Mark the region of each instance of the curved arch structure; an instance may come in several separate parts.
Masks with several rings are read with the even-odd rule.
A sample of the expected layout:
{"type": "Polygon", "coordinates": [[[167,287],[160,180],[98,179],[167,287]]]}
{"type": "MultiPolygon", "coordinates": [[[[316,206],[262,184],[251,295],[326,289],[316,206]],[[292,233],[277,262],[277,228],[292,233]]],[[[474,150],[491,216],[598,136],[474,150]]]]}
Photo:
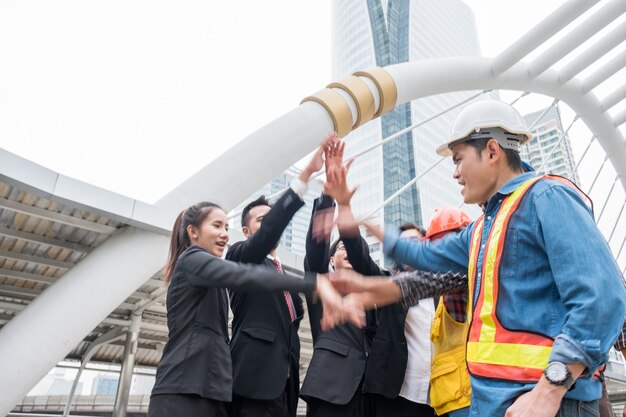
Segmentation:
{"type": "Polygon", "coordinates": [[[626,190],[626,141],[620,130],[618,121],[605,111],[601,102],[590,92],[585,93],[584,82],[575,79],[563,84],[559,82],[560,73],[555,70],[548,70],[534,78],[529,75],[531,64],[519,63],[512,67],[502,75],[495,77],[492,72],[495,59],[483,58],[453,58],[449,59],[433,60],[398,65],[386,68],[396,81],[399,93],[399,103],[430,95],[453,91],[483,89],[504,89],[538,93],[557,98],[570,106],[580,117],[597,137],[605,152],[620,178],[624,189],[626,190]]]}
{"type": "MultiPolygon", "coordinates": [[[[160,225],[173,218],[180,209],[203,199],[218,201],[229,209],[314,149],[324,136],[334,129],[344,134],[400,104],[426,96],[462,90],[508,89],[545,94],[564,101],[581,117],[597,137],[626,191],[626,142],[618,127],[626,122],[626,111],[612,116],[606,111],[626,98],[626,88],[619,88],[601,102],[592,89],[626,66],[626,53],[620,54],[597,72],[582,80],[574,77],[625,39],[626,24],[622,24],[581,54],[561,71],[552,69],[553,64],[565,56],[585,39],[625,12],[625,0],[604,1],[598,10],[532,62],[525,63],[520,60],[595,4],[598,0],[569,0],[496,58],[456,58],[427,60],[367,70],[329,86],[307,99],[298,107],[244,139],[156,203],[160,225]],[[228,181],[229,188],[221,187],[215,176],[228,181]],[[249,174],[254,162],[254,175],[249,174]],[[257,155],[264,155],[261,163],[257,155]]],[[[0,330],[0,403],[0,415],[6,415],[20,399],[88,333],[131,292],[155,274],[167,249],[167,239],[152,228],[140,226],[141,231],[130,229],[116,235],[81,261],[0,330]],[[85,309],[78,314],[72,306],[78,298],[85,309]],[[107,285],[99,285],[99,280],[107,280],[107,285]],[[97,300],[97,308],[88,307],[97,300]],[[53,334],[50,325],[58,326],[53,334]]],[[[77,197],[76,204],[86,205],[77,197]]]]}

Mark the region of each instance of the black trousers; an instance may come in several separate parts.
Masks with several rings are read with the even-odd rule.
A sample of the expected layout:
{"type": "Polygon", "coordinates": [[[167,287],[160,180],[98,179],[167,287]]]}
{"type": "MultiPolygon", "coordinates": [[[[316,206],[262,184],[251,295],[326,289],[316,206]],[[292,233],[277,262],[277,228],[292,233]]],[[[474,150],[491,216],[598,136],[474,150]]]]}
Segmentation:
{"type": "Polygon", "coordinates": [[[393,399],[389,399],[381,395],[374,394],[372,399],[374,406],[374,416],[377,417],[438,417],[437,416],[433,408],[425,404],[421,404],[410,401],[402,397],[397,397],[393,399]]]}
{"type": "Polygon", "coordinates": [[[349,402],[344,405],[338,405],[320,399],[312,398],[307,401],[307,417],[373,417],[373,409],[370,395],[362,393],[360,387],[349,402]]]}
{"type": "Polygon", "coordinates": [[[233,394],[232,405],[232,417],[297,417],[297,411],[299,384],[298,381],[293,381],[289,378],[286,384],[285,389],[281,395],[276,399],[272,400],[258,400],[240,396],[233,394]]]}
{"type": "Polygon", "coordinates": [[[227,410],[227,403],[215,400],[204,398],[197,395],[187,394],[161,394],[151,396],[148,412],[148,417],[228,417],[227,410]]]}

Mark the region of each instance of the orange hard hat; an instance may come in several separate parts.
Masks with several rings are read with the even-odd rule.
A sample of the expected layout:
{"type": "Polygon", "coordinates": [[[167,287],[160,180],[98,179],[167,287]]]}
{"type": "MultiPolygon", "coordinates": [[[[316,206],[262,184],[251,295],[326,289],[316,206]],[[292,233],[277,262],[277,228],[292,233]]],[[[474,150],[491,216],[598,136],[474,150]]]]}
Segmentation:
{"type": "Polygon", "coordinates": [[[470,217],[460,209],[453,207],[445,207],[434,210],[436,211],[431,221],[425,238],[429,239],[434,236],[443,233],[458,230],[468,225],[472,221],[470,217]]]}

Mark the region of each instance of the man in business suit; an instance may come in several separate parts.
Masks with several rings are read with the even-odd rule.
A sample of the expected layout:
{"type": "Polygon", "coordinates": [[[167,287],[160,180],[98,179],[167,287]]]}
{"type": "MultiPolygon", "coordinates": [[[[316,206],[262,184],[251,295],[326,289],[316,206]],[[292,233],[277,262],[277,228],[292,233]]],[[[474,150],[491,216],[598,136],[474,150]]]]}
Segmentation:
{"type": "MultiPolygon", "coordinates": [[[[376,332],[373,339],[362,391],[370,395],[373,413],[377,417],[400,417],[407,416],[436,417],[434,411],[428,404],[431,358],[430,328],[435,311],[433,298],[422,301],[415,306],[408,309],[401,304],[393,304],[377,310],[375,317],[376,332]]],[[[350,202],[355,190],[350,190],[346,181],[347,173],[350,163],[340,168],[334,167],[329,175],[333,180],[332,194],[338,205],[337,225],[343,240],[349,261],[355,271],[367,276],[389,275],[388,271],[383,271],[370,257],[368,248],[361,236],[352,212],[350,202]]],[[[413,237],[418,238],[424,236],[416,225],[406,225],[402,227],[404,237],[413,237]]]]}
{"type": "MultiPolygon", "coordinates": [[[[231,342],[231,354],[233,365],[233,400],[232,407],[234,417],[264,416],[273,417],[296,416],[299,386],[299,365],[300,343],[297,332],[304,311],[298,294],[280,291],[270,293],[234,291],[230,292],[230,303],[233,314],[233,336],[231,342]]],[[[281,235],[293,216],[304,204],[302,199],[306,191],[306,184],[313,173],[322,169],[324,150],[338,139],[331,135],[323,143],[298,178],[293,181],[290,187],[273,206],[263,197],[248,204],[242,212],[242,229],[247,240],[235,243],[228,251],[226,259],[247,263],[261,264],[283,272],[282,266],[275,252],[281,235]]]]}
{"type": "MultiPolygon", "coordinates": [[[[307,303],[314,345],[314,350],[301,391],[301,396],[307,403],[307,417],[363,417],[370,416],[371,407],[368,396],[362,393],[362,384],[372,334],[369,326],[362,329],[350,324],[342,325],[327,331],[322,331],[319,324],[323,313],[321,305],[312,303],[311,297],[307,295],[307,303]]],[[[333,269],[352,268],[348,260],[342,236],[330,246],[330,234],[332,226],[335,206],[332,197],[326,194],[332,188],[327,180],[324,189],[325,193],[315,201],[310,225],[306,240],[305,270],[327,273],[329,269],[329,259],[333,269]],[[320,222],[327,223],[320,226],[320,222]],[[312,232],[319,229],[319,233],[312,232]]],[[[336,151],[338,144],[329,150],[326,157],[326,168],[335,163],[341,164],[341,156],[337,157],[336,151]]]]}

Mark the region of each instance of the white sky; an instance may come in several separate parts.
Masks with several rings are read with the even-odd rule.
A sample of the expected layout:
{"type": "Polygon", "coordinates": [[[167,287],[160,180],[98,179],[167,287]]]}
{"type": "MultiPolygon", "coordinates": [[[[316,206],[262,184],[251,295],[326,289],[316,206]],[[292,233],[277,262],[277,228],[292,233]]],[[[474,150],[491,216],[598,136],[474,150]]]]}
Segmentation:
{"type": "MultiPolygon", "coordinates": [[[[236,142],[299,104],[300,99],[330,83],[330,0],[243,0],[230,2],[139,0],[112,0],[104,2],[89,0],[22,1],[6,0],[0,3],[0,146],[61,173],[150,203],[156,200],[236,142]]],[[[561,0],[527,0],[523,1],[465,0],[475,13],[483,56],[495,56],[565,1],[561,0]]],[[[581,122],[572,130],[575,155],[582,153],[590,135],[581,122]]],[[[533,95],[520,101],[518,108],[523,112],[535,111],[552,101],[533,95]]],[[[626,80],[624,70],[603,86],[605,93],[626,80]]],[[[604,155],[601,150],[590,152],[589,167],[597,167],[604,155]]],[[[596,172],[581,165],[582,182],[589,184],[596,172]]],[[[610,167],[599,183],[611,186],[614,173],[610,167]]],[[[618,210],[624,198],[620,187],[616,187],[618,210]]],[[[564,123],[567,127],[573,115],[564,108],[564,123]]],[[[520,93],[504,94],[501,98],[510,101],[520,93]]],[[[601,34],[625,20],[623,16],[601,34]]]]}

